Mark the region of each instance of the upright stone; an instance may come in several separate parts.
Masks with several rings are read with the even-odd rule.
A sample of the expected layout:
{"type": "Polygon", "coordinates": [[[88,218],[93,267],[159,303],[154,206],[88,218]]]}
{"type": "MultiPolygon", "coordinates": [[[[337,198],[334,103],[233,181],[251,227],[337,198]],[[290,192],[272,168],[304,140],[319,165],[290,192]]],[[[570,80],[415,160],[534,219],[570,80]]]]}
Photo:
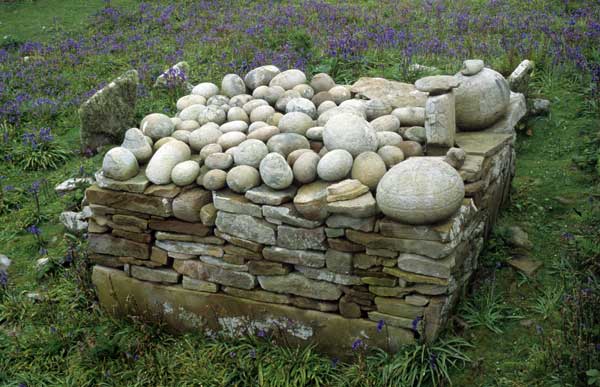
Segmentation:
{"type": "Polygon", "coordinates": [[[81,124],[81,130],[80,135],[82,148],[88,148],[95,149],[103,145],[122,143],[126,130],[135,126],[135,107],[137,95],[137,87],[139,80],[137,70],[130,70],[114,80],[97,92],[89,99],[80,106],[79,113],[81,124]]]}
{"type": "Polygon", "coordinates": [[[449,148],[454,146],[454,139],[456,131],[455,112],[455,103],[454,92],[428,97],[425,107],[425,126],[427,141],[427,145],[445,148],[449,148]]]}

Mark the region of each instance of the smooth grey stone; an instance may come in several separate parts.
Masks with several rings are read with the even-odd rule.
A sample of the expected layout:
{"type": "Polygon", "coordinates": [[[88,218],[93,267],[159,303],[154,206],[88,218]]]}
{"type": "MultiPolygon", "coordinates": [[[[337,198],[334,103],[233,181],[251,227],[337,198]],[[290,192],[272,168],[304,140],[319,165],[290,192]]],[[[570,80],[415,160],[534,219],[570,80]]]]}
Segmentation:
{"type": "Polygon", "coordinates": [[[303,113],[309,116],[312,120],[317,118],[317,111],[316,107],[313,102],[308,99],[304,98],[292,98],[286,105],[286,113],[299,112],[303,113]]]}
{"type": "Polygon", "coordinates": [[[477,74],[480,71],[484,68],[484,62],[483,60],[475,59],[469,59],[471,60],[467,60],[463,61],[463,66],[461,70],[461,74],[468,76],[477,74]]]}
{"type": "Polygon", "coordinates": [[[307,82],[306,75],[302,71],[295,69],[291,69],[282,72],[274,76],[270,82],[268,86],[279,86],[286,90],[289,90],[300,84],[303,84],[307,82]]]}
{"type": "Polygon", "coordinates": [[[366,114],[354,108],[346,106],[347,107],[335,107],[331,108],[320,114],[317,120],[317,125],[321,126],[325,126],[328,121],[333,117],[337,115],[344,114],[351,114],[359,118],[364,119],[366,118],[366,114]]]}
{"type": "Polygon", "coordinates": [[[385,132],[378,132],[376,133],[379,147],[386,146],[386,145],[399,146],[402,142],[403,141],[402,136],[397,133],[391,132],[387,132],[383,131],[385,132]]]}
{"type": "Polygon", "coordinates": [[[204,125],[197,129],[192,132],[189,138],[189,142],[191,147],[194,151],[199,151],[205,146],[209,144],[216,143],[223,134],[224,133],[220,131],[219,126],[213,123],[209,123],[204,125]]]}
{"type": "Polygon", "coordinates": [[[276,152],[281,154],[286,157],[293,151],[299,149],[310,149],[310,145],[307,139],[303,136],[299,134],[293,133],[282,133],[273,136],[268,140],[267,145],[270,152],[276,152]]]}
{"type": "Polygon", "coordinates": [[[219,129],[222,133],[233,132],[231,131],[247,132],[248,128],[248,124],[244,121],[239,120],[241,121],[233,121],[227,122],[223,124],[219,127],[219,129]]]}
{"type": "Polygon", "coordinates": [[[338,149],[342,149],[347,151],[354,157],[363,152],[377,150],[378,144],[376,133],[367,121],[353,114],[347,113],[342,113],[334,116],[325,124],[323,135],[323,141],[326,148],[330,151],[338,149]]]}
{"type": "Polygon", "coordinates": [[[332,101],[336,103],[338,105],[345,101],[350,99],[351,98],[351,94],[350,90],[346,87],[341,85],[337,85],[339,86],[335,86],[328,90],[328,91],[332,98],[332,101]]]}
{"type": "Polygon", "coordinates": [[[275,108],[280,111],[285,111],[288,102],[293,99],[296,98],[301,98],[301,96],[299,92],[295,90],[286,90],[282,96],[278,98],[276,102],[275,103],[275,108]]]}
{"type": "Polygon", "coordinates": [[[238,107],[234,106],[235,107],[231,107],[227,113],[227,120],[230,122],[238,121],[242,121],[248,123],[250,122],[248,114],[245,111],[242,107],[238,107]]]}
{"type": "Polygon", "coordinates": [[[314,121],[310,116],[303,112],[287,112],[281,119],[278,126],[281,133],[295,133],[305,135],[306,132],[310,127],[314,126],[314,121]]]}
{"type": "Polygon", "coordinates": [[[425,112],[425,127],[427,140],[427,144],[432,147],[436,146],[441,147],[454,147],[456,130],[455,107],[455,97],[453,92],[439,95],[429,96],[426,103],[425,112]]]}
{"type": "Polygon", "coordinates": [[[387,171],[385,162],[377,153],[370,151],[359,154],[354,161],[351,172],[351,178],[359,181],[371,190],[375,190],[379,182],[386,172],[387,171]]]}
{"type": "Polygon", "coordinates": [[[135,176],[139,171],[139,164],[134,154],[128,149],[121,147],[116,147],[109,150],[105,155],[103,160],[102,169],[106,177],[116,180],[122,181],[127,180],[135,176]]]}
{"type": "Polygon", "coordinates": [[[190,159],[191,153],[189,146],[183,142],[174,139],[166,143],[157,150],[151,159],[146,169],[146,176],[153,184],[167,184],[171,182],[171,170],[179,163],[190,159]]]}
{"type": "Polygon", "coordinates": [[[293,90],[297,91],[301,96],[303,98],[305,98],[309,100],[314,96],[314,91],[312,87],[306,84],[301,84],[294,87],[293,90]]]}
{"type": "Polygon", "coordinates": [[[258,168],[262,159],[269,153],[267,146],[261,141],[254,139],[247,139],[238,145],[236,151],[233,155],[233,158],[236,165],[248,165],[253,167],[258,168]]]}
{"type": "Polygon", "coordinates": [[[199,155],[201,160],[204,161],[210,154],[223,152],[223,148],[218,144],[214,143],[210,144],[208,144],[203,147],[200,151],[199,155]]]}
{"type": "Polygon", "coordinates": [[[278,86],[268,87],[270,86],[260,86],[254,90],[252,94],[253,98],[261,99],[267,101],[271,105],[275,105],[276,101],[284,95],[285,91],[284,89],[278,86]]]}
{"type": "Polygon", "coordinates": [[[174,125],[170,118],[164,114],[158,113],[153,113],[148,115],[141,121],[140,128],[144,134],[150,136],[153,140],[157,140],[161,138],[170,136],[174,129],[174,125]]]}
{"type": "Polygon", "coordinates": [[[405,159],[404,154],[400,148],[393,146],[386,145],[380,148],[377,153],[381,158],[384,162],[387,168],[389,169],[401,162],[405,159]]]}
{"type": "Polygon", "coordinates": [[[222,134],[218,139],[217,142],[224,150],[237,146],[246,140],[246,135],[241,132],[230,132],[222,134]]]}
{"type": "Polygon", "coordinates": [[[204,165],[211,169],[217,169],[226,170],[232,167],[233,163],[233,158],[230,154],[224,153],[211,153],[204,161],[204,165]]]}
{"type": "Polygon", "coordinates": [[[336,181],[344,179],[350,172],[353,162],[353,157],[348,151],[341,149],[334,149],[325,154],[318,163],[317,168],[317,173],[320,178],[326,181],[336,181]]]}
{"type": "Polygon", "coordinates": [[[239,94],[241,95],[237,95],[230,98],[228,104],[231,108],[235,107],[239,107],[241,108],[248,102],[254,98],[251,95],[247,94],[239,94]]]}
{"type": "Polygon", "coordinates": [[[253,188],[245,192],[245,197],[251,201],[257,204],[264,204],[273,206],[277,206],[282,204],[288,202],[292,201],[296,192],[296,187],[291,186],[286,189],[282,190],[275,190],[263,184],[263,185],[253,188]]]}
{"type": "Polygon", "coordinates": [[[419,91],[429,93],[430,96],[438,95],[447,93],[460,85],[460,80],[454,76],[444,75],[433,75],[435,76],[430,76],[419,79],[415,82],[415,86],[419,91]]]}
{"type": "Polygon", "coordinates": [[[266,125],[259,127],[252,131],[247,135],[247,139],[255,139],[266,143],[270,138],[280,133],[280,131],[278,127],[264,124],[266,125]]]}
{"type": "Polygon", "coordinates": [[[192,94],[197,95],[203,96],[206,99],[218,94],[219,89],[217,85],[208,82],[204,82],[197,85],[193,87],[192,92],[192,94]]]}
{"type": "Polygon", "coordinates": [[[325,113],[327,111],[337,107],[337,106],[334,101],[326,100],[319,104],[318,103],[317,113],[319,117],[325,113]]]}
{"type": "Polygon", "coordinates": [[[391,114],[387,114],[389,115],[384,115],[377,118],[369,122],[376,132],[398,132],[400,125],[400,120],[395,116],[391,114]]]}
{"type": "Polygon", "coordinates": [[[191,132],[199,128],[200,127],[199,123],[195,120],[184,120],[186,121],[182,121],[175,125],[176,132],[178,130],[179,130],[191,132]]]}
{"type": "Polygon", "coordinates": [[[244,165],[234,167],[227,173],[227,184],[229,188],[235,192],[243,194],[249,190],[260,185],[261,184],[260,175],[257,169],[250,166],[244,165]]]}
{"type": "Polygon", "coordinates": [[[201,104],[194,104],[196,105],[191,105],[185,108],[178,114],[178,118],[182,120],[182,121],[189,120],[197,120],[199,114],[207,108],[205,105],[201,104]]]}
{"type": "Polygon", "coordinates": [[[264,105],[262,106],[258,106],[251,111],[250,116],[250,121],[253,122],[259,121],[266,122],[275,114],[275,109],[272,107],[268,105],[264,105]]]}
{"type": "Polygon", "coordinates": [[[324,91],[328,91],[335,86],[335,81],[331,77],[331,76],[325,73],[319,73],[314,75],[310,82],[310,86],[314,89],[315,93],[323,92],[324,91]]]}
{"type": "Polygon", "coordinates": [[[210,122],[213,122],[220,125],[226,122],[226,112],[214,105],[208,106],[198,114],[197,120],[200,125],[203,125],[210,122]]]}
{"type": "Polygon", "coordinates": [[[198,176],[200,172],[200,165],[195,161],[190,160],[179,163],[173,169],[171,173],[171,179],[173,183],[179,186],[185,186],[191,184],[195,181],[198,176]]]}
{"type": "Polygon", "coordinates": [[[427,138],[426,135],[426,131],[424,127],[418,126],[413,126],[409,128],[407,128],[404,132],[404,137],[406,140],[418,142],[422,144],[425,144],[427,138]]]}
{"type": "Polygon", "coordinates": [[[135,128],[131,128],[125,132],[124,140],[121,146],[127,149],[132,152],[140,164],[146,163],[151,157],[153,152],[151,147],[146,140],[143,133],[139,129],[135,128]]]}
{"type": "Polygon", "coordinates": [[[293,165],[293,173],[295,178],[301,183],[305,184],[313,182],[317,177],[317,167],[321,158],[314,151],[309,151],[300,155],[293,165]]]}
{"type": "Polygon", "coordinates": [[[266,185],[274,189],[284,189],[288,187],[292,184],[294,176],[292,171],[285,158],[280,153],[268,153],[260,163],[260,167],[259,169],[262,180],[266,185]]]}
{"type": "Polygon", "coordinates": [[[221,86],[221,90],[223,94],[229,97],[233,97],[233,96],[241,94],[245,94],[246,90],[246,86],[242,78],[236,74],[226,74],[222,80],[221,86]]]}
{"type": "Polygon", "coordinates": [[[256,68],[248,72],[244,78],[244,82],[249,89],[253,90],[261,86],[266,86],[270,83],[273,78],[281,72],[279,68],[273,65],[264,65],[256,68]]]}
{"type": "Polygon", "coordinates": [[[216,191],[225,188],[226,184],[227,175],[228,173],[223,170],[218,169],[214,169],[209,171],[205,173],[202,180],[202,184],[207,190],[216,191]]]}
{"type": "Polygon", "coordinates": [[[176,130],[171,134],[171,138],[172,137],[189,145],[189,138],[191,134],[191,132],[182,130],[176,130]]]}
{"type": "Polygon", "coordinates": [[[206,103],[207,99],[204,97],[200,95],[190,94],[191,95],[186,95],[182,97],[177,100],[176,107],[178,111],[181,111],[188,107],[192,105],[206,105],[206,103]]]}
{"type": "Polygon", "coordinates": [[[425,111],[424,107],[401,107],[393,110],[392,115],[396,116],[399,120],[401,126],[424,126],[425,118],[425,111]]]}
{"type": "Polygon", "coordinates": [[[367,118],[367,120],[371,121],[382,116],[390,114],[393,110],[391,106],[382,100],[376,99],[374,100],[370,100],[365,103],[366,107],[365,111],[367,118]]]}
{"type": "Polygon", "coordinates": [[[269,104],[266,100],[260,99],[253,99],[244,104],[242,107],[247,114],[250,115],[253,110],[260,106],[269,106],[269,104]]]}

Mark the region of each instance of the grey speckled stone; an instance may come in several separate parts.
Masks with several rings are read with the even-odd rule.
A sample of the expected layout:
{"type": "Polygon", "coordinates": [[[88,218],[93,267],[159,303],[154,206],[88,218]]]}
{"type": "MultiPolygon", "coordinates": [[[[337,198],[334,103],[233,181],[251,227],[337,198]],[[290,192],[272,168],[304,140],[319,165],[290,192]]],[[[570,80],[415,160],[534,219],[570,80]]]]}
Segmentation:
{"type": "Polygon", "coordinates": [[[259,243],[273,245],[276,243],[275,231],[275,227],[263,220],[248,215],[232,214],[225,212],[219,211],[217,215],[216,224],[217,228],[222,232],[227,234],[259,243]]]}
{"type": "Polygon", "coordinates": [[[341,296],[342,292],[333,284],[321,281],[317,281],[309,279],[300,274],[291,273],[285,276],[258,276],[258,281],[263,289],[279,293],[288,293],[300,296],[323,300],[336,300],[341,296]]]}
{"type": "Polygon", "coordinates": [[[292,170],[283,156],[278,153],[269,153],[264,157],[260,163],[260,174],[263,181],[266,185],[274,189],[283,189],[287,188],[292,184],[294,176],[292,170]]]}

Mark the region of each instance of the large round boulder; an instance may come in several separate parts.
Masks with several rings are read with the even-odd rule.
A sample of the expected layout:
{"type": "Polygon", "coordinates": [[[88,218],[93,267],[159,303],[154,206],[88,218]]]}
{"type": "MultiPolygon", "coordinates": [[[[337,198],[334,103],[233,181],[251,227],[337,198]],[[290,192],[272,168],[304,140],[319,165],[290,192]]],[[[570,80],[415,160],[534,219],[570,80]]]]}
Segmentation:
{"type": "Polygon", "coordinates": [[[227,74],[223,78],[221,86],[221,90],[224,95],[231,97],[242,94],[246,93],[246,85],[241,77],[236,74],[227,74]]]}
{"type": "Polygon", "coordinates": [[[386,173],[378,184],[376,197],[378,206],[385,215],[400,222],[417,225],[434,223],[446,219],[459,209],[465,193],[463,180],[457,171],[445,162],[437,159],[416,157],[409,159],[395,166],[386,173]]]}
{"type": "Polygon", "coordinates": [[[175,125],[172,121],[167,115],[160,113],[153,113],[143,117],[145,118],[141,121],[140,128],[144,134],[150,137],[155,141],[161,138],[168,137],[174,131],[175,125]]]}
{"type": "Polygon", "coordinates": [[[361,152],[376,151],[378,147],[378,142],[376,132],[367,121],[353,114],[347,113],[341,113],[330,118],[324,126],[323,137],[324,146],[329,150],[342,149],[347,151],[354,157],[358,156],[361,152]]]}
{"type": "Polygon", "coordinates": [[[139,170],[138,162],[134,154],[128,149],[121,147],[116,147],[109,150],[104,157],[102,167],[103,172],[105,176],[115,180],[124,181],[136,176],[139,170]]]}
{"type": "Polygon", "coordinates": [[[456,121],[457,126],[464,130],[479,130],[490,126],[499,120],[507,111],[510,101],[510,88],[508,83],[502,75],[495,71],[488,68],[484,68],[479,72],[471,76],[466,76],[461,73],[456,74],[456,79],[460,82],[460,86],[454,89],[455,97],[456,121]]]}
{"type": "Polygon", "coordinates": [[[146,175],[149,181],[155,184],[167,184],[171,182],[171,172],[176,165],[191,158],[191,152],[189,146],[181,141],[173,139],[173,140],[166,143],[159,148],[150,160],[146,169],[146,175]]]}

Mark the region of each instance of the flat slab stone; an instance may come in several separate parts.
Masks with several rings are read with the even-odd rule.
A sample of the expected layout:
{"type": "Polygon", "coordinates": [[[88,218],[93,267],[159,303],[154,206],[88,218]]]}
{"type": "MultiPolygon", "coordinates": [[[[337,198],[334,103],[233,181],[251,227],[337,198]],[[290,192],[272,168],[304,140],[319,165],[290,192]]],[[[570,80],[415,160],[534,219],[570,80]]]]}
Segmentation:
{"type": "Polygon", "coordinates": [[[285,248],[299,250],[326,250],[327,246],[325,242],[326,238],[323,227],[311,229],[290,227],[282,225],[277,227],[277,245],[285,248]]]}
{"type": "Polygon", "coordinates": [[[194,236],[204,237],[210,234],[211,228],[204,225],[200,223],[194,223],[186,222],[178,220],[171,219],[165,220],[159,220],[151,219],[148,224],[150,229],[158,231],[162,231],[185,234],[196,235],[194,236]]]}
{"type": "Polygon", "coordinates": [[[255,334],[262,329],[268,334],[275,333],[274,338],[289,345],[315,345],[318,350],[326,354],[348,360],[353,356],[352,343],[359,338],[370,347],[378,347],[390,352],[396,352],[401,345],[414,343],[414,336],[410,330],[388,326],[386,335],[377,331],[377,322],[360,319],[347,319],[335,314],[271,303],[254,301],[219,293],[214,294],[185,289],[179,286],[166,286],[137,280],[126,275],[123,271],[95,266],[92,278],[102,307],[110,313],[117,316],[136,315],[141,309],[150,316],[161,316],[162,321],[177,330],[211,333],[218,332],[228,335],[235,336],[255,334]],[[219,310],[218,315],[213,312],[219,310]]]}
{"type": "Polygon", "coordinates": [[[455,134],[455,143],[469,155],[477,155],[486,157],[491,156],[498,152],[506,145],[511,143],[513,138],[512,134],[508,134],[484,132],[460,132],[455,134]]]}
{"type": "Polygon", "coordinates": [[[134,177],[130,179],[124,181],[120,181],[112,179],[108,177],[104,176],[104,172],[100,170],[95,173],[96,184],[101,188],[119,191],[123,191],[135,193],[144,193],[147,188],[150,184],[150,182],[147,178],[144,169],[141,169],[139,173],[134,177]]]}
{"type": "Polygon", "coordinates": [[[291,298],[289,295],[279,294],[257,289],[253,290],[248,290],[240,289],[232,287],[223,287],[223,291],[228,294],[234,296],[252,300],[270,303],[279,304],[291,304],[291,298]]]}
{"type": "Polygon", "coordinates": [[[412,273],[401,270],[396,268],[384,267],[383,272],[397,277],[407,282],[412,283],[435,285],[448,286],[449,280],[412,273]]]}
{"type": "Polygon", "coordinates": [[[366,193],[353,199],[340,201],[331,202],[327,204],[327,211],[334,214],[341,214],[352,217],[359,218],[365,218],[374,216],[378,211],[377,204],[371,192],[366,193]]]}
{"type": "Polygon", "coordinates": [[[131,276],[139,280],[155,282],[162,283],[178,283],[181,276],[180,274],[171,269],[161,268],[151,268],[139,266],[132,265],[130,269],[131,276]]]}
{"type": "Polygon", "coordinates": [[[245,197],[251,201],[257,204],[263,204],[275,206],[280,205],[284,203],[292,201],[297,190],[295,186],[291,186],[283,190],[274,190],[264,184],[260,186],[253,188],[249,190],[245,193],[245,197]]]}
{"type": "Polygon", "coordinates": [[[140,194],[103,189],[95,185],[93,185],[86,190],[86,197],[89,203],[104,205],[110,207],[164,217],[168,217],[172,215],[172,203],[170,199],[158,197],[148,196],[140,194]]]}
{"type": "Polygon", "coordinates": [[[356,93],[360,97],[366,97],[366,99],[379,99],[395,108],[400,107],[424,107],[427,97],[427,93],[419,92],[414,85],[380,78],[360,77],[357,82],[352,85],[351,89],[352,93],[356,93]]]}
{"type": "Polygon", "coordinates": [[[190,242],[173,241],[163,240],[156,240],[156,246],[166,251],[170,252],[193,255],[208,255],[218,257],[222,257],[224,253],[223,249],[214,245],[210,245],[206,244],[190,242]]]}
{"type": "Polygon", "coordinates": [[[407,318],[412,320],[418,317],[423,316],[424,308],[408,304],[404,301],[396,298],[376,297],[375,299],[375,303],[379,312],[399,317],[407,318]]]}
{"type": "Polygon", "coordinates": [[[317,181],[312,183],[301,186],[294,198],[294,206],[302,215],[308,219],[315,220],[322,220],[326,218],[328,214],[326,209],[327,201],[327,187],[332,183],[321,181],[317,181]]]}
{"type": "Polygon", "coordinates": [[[193,235],[166,232],[158,231],[155,235],[156,240],[176,241],[187,242],[193,242],[207,244],[222,245],[226,242],[223,239],[212,236],[201,237],[193,235]]]}
{"type": "Polygon", "coordinates": [[[398,268],[399,268],[405,271],[440,278],[448,278],[452,275],[452,270],[455,266],[456,260],[454,254],[451,255],[443,259],[436,260],[418,255],[414,254],[400,254],[398,258],[398,268]]]}
{"type": "Polygon", "coordinates": [[[368,312],[368,316],[370,320],[379,322],[380,321],[384,321],[384,325],[397,327],[409,329],[413,329],[413,323],[414,319],[407,318],[403,317],[400,317],[382,313],[377,311],[368,312]]]}
{"type": "Polygon", "coordinates": [[[171,183],[172,184],[160,185],[150,185],[144,192],[145,195],[157,196],[171,199],[176,197],[181,191],[181,187],[176,186],[175,184],[171,183]]]}
{"type": "Polygon", "coordinates": [[[147,244],[136,242],[126,239],[114,237],[107,234],[90,234],[88,240],[88,247],[90,251],[99,254],[103,254],[115,256],[124,256],[144,260],[150,259],[150,246],[147,244]]]}
{"type": "Polygon", "coordinates": [[[221,267],[209,264],[196,260],[175,260],[173,266],[174,270],[181,274],[195,279],[217,283],[222,285],[245,289],[251,289],[255,287],[256,283],[256,277],[246,272],[243,272],[228,270],[221,267]]]}
{"type": "Polygon", "coordinates": [[[325,254],[320,252],[314,252],[302,250],[292,250],[273,246],[275,247],[266,247],[262,252],[265,259],[268,260],[285,263],[296,265],[308,266],[309,267],[320,268],[325,266],[325,254]]]}
{"type": "Polygon", "coordinates": [[[348,200],[356,198],[368,192],[370,188],[363,184],[358,180],[354,179],[349,179],[330,185],[327,189],[327,202],[332,202],[344,200],[348,200]]]}
{"type": "Polygon", "coordinates": [[[320,226],[323,222],[318,220],[310,220],[303,217],[296,209],[292,203],[288,203],[278,206],[272,206],[266,205],[262,206],[262,213],[265,218],[275,220],[292,226],[306,228],[314,228],[320,226]]]}
{"type": "Polygon", "coordinates": [[[351,217],[346,215],[338,214],[333,214],[328,217],[326,221],[327,226],[334,228],[350,228],[356,230],[367,232],[371,232],[374,230],[376,218],[374,217],[361,218],[351,217]]]}
{"type": "Polygon", "coordinates": [[[344,274],[336,273],[326,269],[320,268],[303,267],[303,266],[296,265],[295,268],[306,277],[311,279],[333,283],[343,285],[362,285],[361,277],[344,274]]]}
{"type": "Polygon", "coordinates": [[[262,217],[261,206],[253,203],[243,195],[237,194],[229,190],[222,190],[220,191],[213,191],[213,203],[216,209],[232,213],[249,215],[260,218],[262,217]]]}
{"type": "Polygon", "coordinates": [[[248,215],[233,214],[222,211],[218,211],[217,218],[215,224],[220,231],[243,239],[247,239],[258,243],[272,245],[276,244],[275,227],[264,220],[248,215]]]}
{"type": "Polygon", "coordinates": [[[543,264],[542,262],[532,259],[528,257],[516,257],[518,258],[513,258],[507,261],[508,264],[517,269],[521,271],[528,276],[531,277],[534,275],[543,264]]]}
{"type": "Polygon", "coordinates": [[[219,285],[214,283],[209,282],[195,279],[187,276],[183,276],[182,284],[182,288],[196,291],[212,293],[216,293],[219,289],[219,285]]]}
{"type": "Polygon", "coordinates": [[[258,280],[261,287],[266,290],[278,293],[291,294],[321,300],[336,300],[340,298],[342,293],[340,289],[335,285],[328,282],[312,280],[298,273],[291,273],[284,276],[258,276],[258,280]]]}

